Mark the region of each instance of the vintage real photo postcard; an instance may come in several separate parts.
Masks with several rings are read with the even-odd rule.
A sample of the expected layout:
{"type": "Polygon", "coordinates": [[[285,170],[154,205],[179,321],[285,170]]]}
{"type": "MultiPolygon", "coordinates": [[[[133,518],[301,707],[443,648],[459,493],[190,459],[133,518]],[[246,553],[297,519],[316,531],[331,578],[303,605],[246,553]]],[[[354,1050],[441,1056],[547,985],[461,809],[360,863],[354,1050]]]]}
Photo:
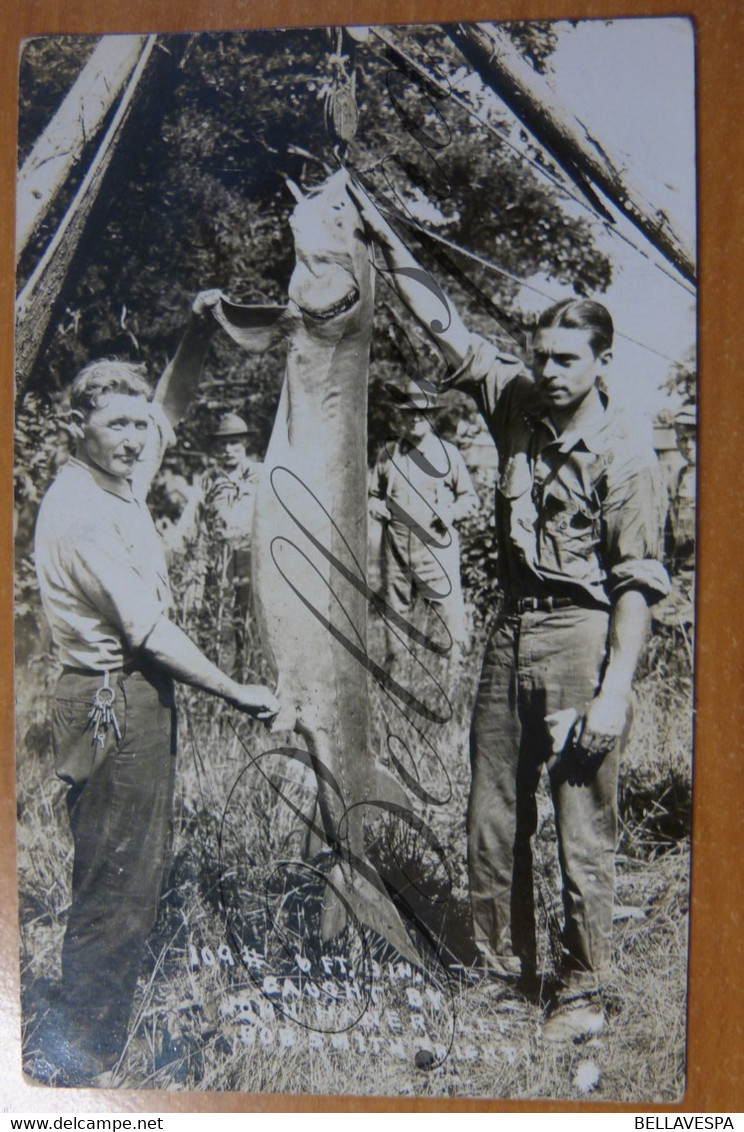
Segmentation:
{"type": "Polygon", "coordinates": [[[20,56],[15,419],[17,822],[24,1068],[28,1080],[48,1086],[397,1096],[674,1102],[684,1095],[695,602],[696,348],[694,31],[686,18],[349,27],[158,35],[44,36],[24,41],[20,56]]]}

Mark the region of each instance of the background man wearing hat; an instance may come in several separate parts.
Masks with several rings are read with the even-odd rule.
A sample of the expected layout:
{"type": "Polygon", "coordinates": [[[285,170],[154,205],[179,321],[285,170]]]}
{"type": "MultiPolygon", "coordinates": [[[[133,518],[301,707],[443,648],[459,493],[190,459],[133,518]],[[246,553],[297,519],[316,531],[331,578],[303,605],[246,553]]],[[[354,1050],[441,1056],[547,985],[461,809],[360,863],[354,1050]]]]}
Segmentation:
{"type": "Polygon", "coordinates": [[[688,643],[694,626],[695,541],[696,533],[696,414],[694,404],[684,404],[673,420],[677,449],[684,462],[676,470],[669,486],[669,508],[665,531],[665,551],[670,570],[672,585],[671,592],[654,610],[654,619],[675,632],[681,631],[688,643]]]}
{"type": "MultiPolygon", "coordinates": [[[[460,574],[460,545],[456,524],[479,508],[479,500],[459,448],[438,436],[429,419],[432,408],[428,396],[413,385],[404,396],[397,392],[404,432],[399,441],[385,446],[374,467],[370,487],[370,515],[383,524],[380,554],[380,565],[383,596],[390,607],[409,621],[418,602],[435,611],[452,639],[448,659],[452,663],[468,645],[468,634],[460,574]]],[[[407,648],[405,635],[386,624],[386,664],[389,668],[401,660],[407,648]]],[[[448,645],[447,635],[432,617],[425,631],[435,642],[448,645]]]]}
{"type": "Polygon", "coordinates": [[[685,462],[679,471],[671,500],[669,523],[671,538],[670,554],[673,574],[690,575],[694,568],[696,496],[696,417],[694,406],[686,405],[676,415],[674,424],[678,448],[685,462]]]}
{"type": "Polygon", "coordinates": [[[199,592],[196,596],[203,623],[208,627],[209,639],[204,638],[204,645],[220,666],[236,675],[242,672],[246,658],[246,640],[250,610],[251,536],[255,500],[262,464],[247,455],[247,423],[236,413],[228,412],[220,418],[210,437],[210,466],[194,484],[183,512],[166,539],[171,553],[188,553],[188,567],[199,592]]]}

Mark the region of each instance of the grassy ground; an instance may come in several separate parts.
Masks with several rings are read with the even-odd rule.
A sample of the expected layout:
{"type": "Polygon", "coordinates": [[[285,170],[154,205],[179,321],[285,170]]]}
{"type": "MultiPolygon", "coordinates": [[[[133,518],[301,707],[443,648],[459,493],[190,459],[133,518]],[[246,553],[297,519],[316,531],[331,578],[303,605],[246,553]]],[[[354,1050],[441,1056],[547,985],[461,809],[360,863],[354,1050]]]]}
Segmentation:
{"type": "MultiPolygon", "coordinates": [[[[474,975],[467,905],[464,814],[468,785],[467,726],[475,688],[477,660],[465,662],[447,724],[405,734],[388,701],[373,689],[373,731],[382,757],[403,757],[401,744],[384,742],[390,727],[426,767],[426,782],[440,803],[419,806],[427,831],[372,821],[370,854],[406,880],[412,905],[428,909],[442,949],[418,972],[365,932],[350,930],[331,945],[319,945],[318,923],[327,862],[321,853],[311,865],[302,861],[305,827],[299,815],[312,813],[312,783],[306,769],[278,755],[257,756],[272,745],[267,733],[199,695],[180,694],[181,735],[174,868],[138,990],[132,1036],[118,1068],[118,1082],[136,1087],[430,1096],[573,1097],[670,1102],[681,1097],[684,1081],[689,816],[691,792],[691,681],[685,642],[675,630],[664,629],[652,640],[648,664],[638,684],[636,719],[622,769],[613,968],[604,999],[610,1026],[603,1035],[586,1042],[557,1048],[541,1041],[542,1007],[528,998],[503,998],[474,975]]],[[[59,954],[67,907],[71,849],[64,811],[64,789],[53,777],[44,698],[37,693],[51,667],[42,657],[32,671],[18,671],[18,835],[26,1044],[32,1050],[38,992],[59,977],[59,954]]],[[[535,847],[542,964],[547,978],[555,965],[559,916],[555,838],[548,794],[541,794],[535,847]]]]}

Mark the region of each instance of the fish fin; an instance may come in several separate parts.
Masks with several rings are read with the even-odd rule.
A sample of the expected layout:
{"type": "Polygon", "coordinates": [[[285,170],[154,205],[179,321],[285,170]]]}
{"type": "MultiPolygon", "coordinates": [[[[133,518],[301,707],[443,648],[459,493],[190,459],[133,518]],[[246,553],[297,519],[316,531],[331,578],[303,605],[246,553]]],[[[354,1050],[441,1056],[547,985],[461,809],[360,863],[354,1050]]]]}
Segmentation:
{"type": "Polygon", "coordinates": [[[248,305],[236,304],[223,297],[213,309],[216,320],[225,332],[240,346],[249,353],[262,353],[269,349],[275,340],[283,331],[283,317],[286,312],[286,307],[262,305],[248,305]]]}
{"type": "Polygon", "coordinates": [[[349,909],[357,920],[373,930],[396,949],[402,957],[419,967],[422,963],[422,958],[413,944],[394,905],[382,886],[378,888],[354,871],[347,880],[348,872],[338,863],[330,872],[324,896],[321,918],[321,938],[325,941],[332,939],[347,925],[349,909]]]}
{"type": "Polygon", "coordinates": [[[297,709],[290,701],[282,702],[280,699],[280,709],[277,715],[273,718],[269,729],[272,734],[276,732],[285,731],[295,731],[297,720],[297,709]]]}
{"type": "Polygon", "coordinates": [[[348,911],[345,901],[347,887],[341,867],[338,863],[329,874],[329,882],[325,887],[322,906],[320,931],[321,939],[325,942],[335,938],[346,926],[348,919],[348,911]],[[339,896],[339,890],[343,891],[344,897],[339,896]]]}
{"type": "Polygon", "coordinates": [[[286,693],[281,673],[278,678],[275,690],[275,695],[280,705],[280,710],[271,722],[269,730],[272,734],[283,731],[295,731],[298,718],[298,709],[294,696],[286,693]]]}
{"type": "Polygon", "coordinates": [[[410,810],[412,803],[409,795],[397,778],[390,770],[379,763],[375,762],[373,769],[373,787],[375,800],[390,803],[395,806],[410,810]]]}

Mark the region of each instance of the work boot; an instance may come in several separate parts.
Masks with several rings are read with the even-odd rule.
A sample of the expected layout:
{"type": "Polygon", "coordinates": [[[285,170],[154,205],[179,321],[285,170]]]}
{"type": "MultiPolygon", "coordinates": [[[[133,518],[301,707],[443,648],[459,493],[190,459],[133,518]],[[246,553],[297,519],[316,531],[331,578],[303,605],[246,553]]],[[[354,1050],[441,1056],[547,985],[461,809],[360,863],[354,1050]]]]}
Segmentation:
{"type": "Polygon", "coordinates": [[[45,1034],[42,1040],[36,1044],[32,1054],[32,1075],[38,1079],[50,1084],[63,1087],[78,1087],[94,1085],[98,1077],[106,1071],[107,1067],[101,1058],[94,1052],[72,1045],[64,1039],[50,1034],[45,1034]]]}
{"type": "Polygon", "coordinates": [[[558,1043],[572,1041],[580,1038],[598,1034],[605,1029],[606,1019],[600,1001],[596,995],[580,995],[565,999],[559,999],[553,1007],[542,1029],[542,1036],[545,1041],[558,1043]]]}
{"type": "Polygon", "coordinates": [[[492,1001],[535,1002],[539,1000],[542,985],[539,977],[532,968],[520,971],[519,960],[511,960],[512,966],[510,966],[510,958],[499,963],[491,961],[482,966],[471,969],[473,978],[492,1001]]]}
{"type": "Polygon", "coordinates": [[[92,1085],[100,1075],[110,1069],[118,1056],[104,1047],[104,1043],[87,1027],[59,1002],[55,1002],[48,1009],[30,1043],[30,1052],[34,1068],[33,1075],[56,1085],[67,1087],[92,1085]]]}

